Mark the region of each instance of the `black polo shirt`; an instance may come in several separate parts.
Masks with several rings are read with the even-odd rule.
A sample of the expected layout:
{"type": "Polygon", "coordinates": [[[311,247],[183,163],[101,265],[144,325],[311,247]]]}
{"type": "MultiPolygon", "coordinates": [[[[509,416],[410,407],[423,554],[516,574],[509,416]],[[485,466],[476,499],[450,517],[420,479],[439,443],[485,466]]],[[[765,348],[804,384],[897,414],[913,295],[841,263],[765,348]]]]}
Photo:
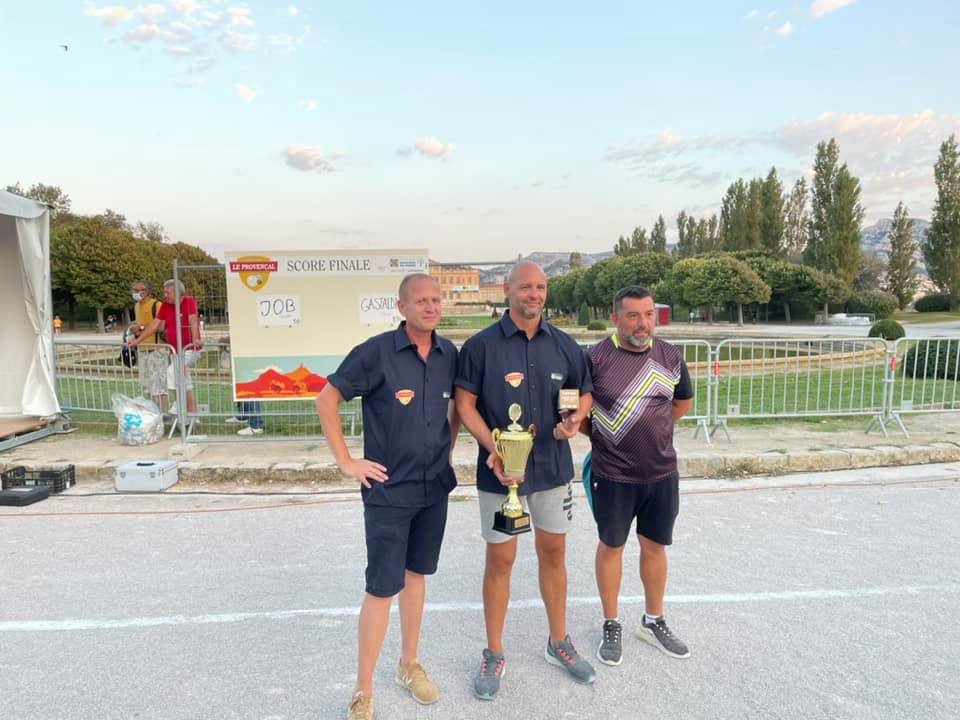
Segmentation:
{"type": "Polygon", "coordinates": [[[414,507],[425,507],[443,498],[456,486],[455,475],[449,463],[450,441],[448,407],[452,397],[457,363],[457,351],[452,343],[434,333],[431,350],[425,363],[405,331],[405,322],[396,329],[373,337],[352,349],[336,371],[326,378],[347,401],[358,396],[363,399],[364,457],[387,467],[388,480],[384,483],[371,481],[371,489],[362,488],[363,501],[368,504],[414,507]]]}
{"type": "MultiPolygon", "coordinates": [[[[559,389],[576,387],[582,395],[592,391],[592,382],[583,351],[572,338],[543,320],[531,341],[514,323],[506,311],[501,320],[468,339],[461,349],[456,385],[478,397],[477,409],[491,430],[495,428],[506,429],[511,422],[507,413],[511,403],[518,403],[523,410],[519,422],[526,429],[532,422],[537,430],[525,477],[519,491],[523,495],[566,484],[575,475],[568,440],[558,441],[553,438],[553,428],[561,419],[558,409],[559,389]]],[[[505,494],[506,490],[486,464],[488,452],[480,445],[477,468],[477,483],[480,490],[505,494]]]]}

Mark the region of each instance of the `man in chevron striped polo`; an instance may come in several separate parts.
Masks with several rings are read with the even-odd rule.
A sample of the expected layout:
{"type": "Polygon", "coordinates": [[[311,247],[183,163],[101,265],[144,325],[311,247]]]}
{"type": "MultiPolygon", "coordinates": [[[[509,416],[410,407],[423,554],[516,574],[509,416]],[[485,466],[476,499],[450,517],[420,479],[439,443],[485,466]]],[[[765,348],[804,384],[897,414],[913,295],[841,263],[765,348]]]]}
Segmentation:
{"type": "Polygon", "coordinates": [[[611,666],[622,662],[622,627],[618,607],[624,550],[634,521],[640,548],[640,574],[645,596],[645,610],[636,636],[674,658],[689,658],[689,648],[669,629],[662,612],[667,576],[666,546],[672,544],[672,531],[679,508],[678,468],[673,443],[673,426],[692,406],[693,390],[682,353],[676,346],[655,337],[656,307],[650,291],[637,285],[620,289],[614,299],[612,320],[617,332],[588,350],[588,359],[593,378],[593,407],[589,422],[592,452],[587,490],[599,534],[596,562],[597,582],[604,615],[602,639],[597,651],[598,660],[611,666]]]}

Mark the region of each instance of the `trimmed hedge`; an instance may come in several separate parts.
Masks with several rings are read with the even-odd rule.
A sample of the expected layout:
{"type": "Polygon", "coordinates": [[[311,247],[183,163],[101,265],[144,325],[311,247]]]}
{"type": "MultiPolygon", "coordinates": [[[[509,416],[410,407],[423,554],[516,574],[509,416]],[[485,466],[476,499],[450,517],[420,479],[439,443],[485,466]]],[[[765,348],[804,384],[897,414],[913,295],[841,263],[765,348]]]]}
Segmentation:
{"type": "Polygon", "coordinates": [[[921,340],[907,351],[904,361],[904,373],[907,378],[922,377],[955,380],[960,379],[960,340],[952,339],[921,340]]]}
{"type": "Polygon", "coordinates": [[[890,319],[884,319],[875,323],[869,330],[868,337],[878,337],[891,341],[896,340],[905,336],[905,329],[897,322],[890,319]]]}
{"type": "Polygon", "coordinates": [[[897,310],[898,306],[897,298],[891,294],[879,291],[863,291],[853,295],[846,303],[846,312],[851,313],[873,313],[876,320],[881,320],[890,316],[897,310]]]}
{"type": "Polygon", "coordinates": [[[587,330],[594,331],[602,331],[607,329],[607,326],[605,322],[596,320],[590,322],[587,326],[587,330]]]}
{"type": "Polygon", "coordinates": [[[931,293],[916,301],[914,307],[917,312],[944,312],[950,310],[950,298],[949,294],[943,293],[931,293]]]}

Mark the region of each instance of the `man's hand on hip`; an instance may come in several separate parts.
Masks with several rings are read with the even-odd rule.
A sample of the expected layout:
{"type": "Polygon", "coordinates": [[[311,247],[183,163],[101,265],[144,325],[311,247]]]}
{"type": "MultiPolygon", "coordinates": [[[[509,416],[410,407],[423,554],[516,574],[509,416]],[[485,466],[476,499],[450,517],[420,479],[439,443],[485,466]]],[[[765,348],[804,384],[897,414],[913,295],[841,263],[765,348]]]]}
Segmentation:
{"type": "Polygon", "coordinates": [[[382,483],[388,480],[386,472],[386,467],[378,463],[362,458],[360,459],[351,459],[339,467],[341,473],[346,476],[351,477],[359,481],[362,485],[368,489],[372,487],[368,480],[371,480],[382,483]]]}

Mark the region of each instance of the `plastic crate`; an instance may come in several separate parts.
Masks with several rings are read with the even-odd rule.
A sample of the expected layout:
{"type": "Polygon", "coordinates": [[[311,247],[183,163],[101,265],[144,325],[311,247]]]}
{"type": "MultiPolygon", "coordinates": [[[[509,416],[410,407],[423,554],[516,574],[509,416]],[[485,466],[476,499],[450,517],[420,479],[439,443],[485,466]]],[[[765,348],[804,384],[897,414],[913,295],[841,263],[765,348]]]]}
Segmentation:
{"type": "Polygon", "coordinates": [[[29,470],[22,466],[15,467],[0,474],[3,490],[20,487],[45,486],[49,487],[52,493],[59,493],[76,484],[74,465],[69,465],[65,468],[60,470],[29,470]]]}

